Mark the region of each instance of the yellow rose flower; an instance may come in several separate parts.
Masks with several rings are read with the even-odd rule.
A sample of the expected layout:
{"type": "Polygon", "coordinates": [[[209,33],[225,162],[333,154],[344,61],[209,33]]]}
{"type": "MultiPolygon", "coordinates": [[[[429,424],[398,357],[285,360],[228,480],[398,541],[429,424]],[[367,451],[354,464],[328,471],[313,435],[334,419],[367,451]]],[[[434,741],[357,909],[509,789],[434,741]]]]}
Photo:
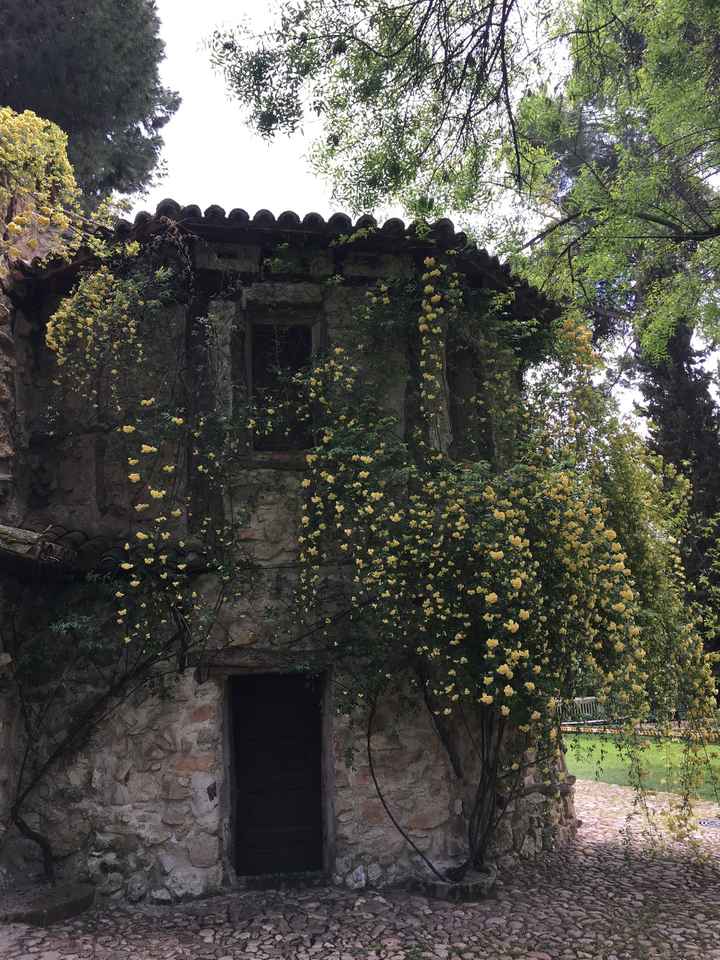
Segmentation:
{"type": "Polygon", "coordinates": [[[134,432],[135,432],[136,428],[132,425],[124,425],[121,427],[121,431],[126,434],[130,434],[134,432]]]}
{"type": "Polygon", "coordinates": [[[141,477],[139,473],[133,472],[135,473],[132,473],[128,474],[128,478],[132,483],[136,483],[140,481],[141,477]]]}
{"type": "Polygon", "coordinates": [[[491,592],[485,596],[486,603],[490,604],[494,604],[498,601],[498,596],[495,592],[491,592]]]}

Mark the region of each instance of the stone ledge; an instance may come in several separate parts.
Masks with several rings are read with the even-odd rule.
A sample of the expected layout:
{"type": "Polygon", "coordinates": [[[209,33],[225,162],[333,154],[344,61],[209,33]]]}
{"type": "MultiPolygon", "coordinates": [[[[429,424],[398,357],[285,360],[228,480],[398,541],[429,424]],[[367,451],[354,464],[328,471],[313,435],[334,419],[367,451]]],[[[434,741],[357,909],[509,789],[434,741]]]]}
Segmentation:
{"type": "Polygon", "coordinates": [[[61,884],[54,887],[48,887],[0,899],[0,923],[19,923],[43,927],[75,917],[93,905],[95,897],[95,887],[88,884],[61,884]]]}

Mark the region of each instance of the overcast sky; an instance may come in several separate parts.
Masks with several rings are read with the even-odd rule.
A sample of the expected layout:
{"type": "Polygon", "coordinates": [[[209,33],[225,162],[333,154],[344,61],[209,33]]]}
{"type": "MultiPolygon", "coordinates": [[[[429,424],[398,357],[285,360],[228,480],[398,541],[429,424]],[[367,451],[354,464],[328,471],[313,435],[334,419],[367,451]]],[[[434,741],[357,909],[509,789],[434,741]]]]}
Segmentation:
{"type": "Polygon", "coordinates": [[[157,188],[134,203],[134,212],[145,209],[152,211],[160,200],[170,197],[184,205],[194,203],[203,209],[217,203],[228,211],[234,207],[245,208],[251,215],[264,207],[276,214],[291,209],[302,215],[315,210],[326,217],[337,208],[331,203],[329,186],[311,173],[304,157],[310,140],[299,135],[269,144],[250,132],[244,123],[241,108],[229,98],[222,77],[211,69],[208,52],[202,44],[217,25],[235,24],[245,17],[260,25],[267,21],[268,4],[259,0],[157,0],[162,36],[166,46],[166,58],[161,67],[162,83],[180,92],[182,103],[176,115],[163,130],[167,175],[157,188]]]}

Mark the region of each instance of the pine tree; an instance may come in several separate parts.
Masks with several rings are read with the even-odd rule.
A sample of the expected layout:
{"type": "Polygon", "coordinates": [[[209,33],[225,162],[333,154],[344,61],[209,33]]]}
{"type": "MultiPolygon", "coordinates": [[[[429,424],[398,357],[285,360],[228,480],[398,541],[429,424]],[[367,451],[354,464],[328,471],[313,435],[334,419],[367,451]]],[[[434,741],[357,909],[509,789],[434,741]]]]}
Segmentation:
{"type": "Polygon", "coordinates": [[[159,161],[162,142],[160,131],[179,106],[179,95],[161,85],[158,68],[164,52],[154,0],[32,0],[0,0],[0,103],[18,111],[29,110],[58,124],[68,135],[68,153],[89,206],[113,190],[126,194],[148,187],[159,161]]]}

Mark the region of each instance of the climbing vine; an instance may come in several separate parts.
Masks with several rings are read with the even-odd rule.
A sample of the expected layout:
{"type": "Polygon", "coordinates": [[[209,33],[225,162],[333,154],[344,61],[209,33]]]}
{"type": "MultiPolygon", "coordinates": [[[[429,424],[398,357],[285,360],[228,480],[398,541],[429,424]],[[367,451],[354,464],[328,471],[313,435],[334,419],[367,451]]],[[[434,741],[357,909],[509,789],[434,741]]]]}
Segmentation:
{"type": "Polygon", "coordinates": [[[1,107],[0,113],[0,212],[2,231],[0,251],[14,258],[22,256],[23,248],[33,251],[38,247],[37,237],[33,235],[33,229],[42,231],[52,227],[59,233],[69,228],[77,200],[77,190],[72,169],[66,155],[66,135],[54,124],[40,118],[30,111],[19,114],[7,107],[1,107]]]}
{"type": "MultiPolygon", "coordinates": [[[[11,655],[19,688],[27,693],[58,649],[73,652],[61,671],[47,674],[56,705],[71,679],[82,687],[90,670],[103,679],[90,697],[79,698],[60,737],[53,729],[58,713],[25,699],[26,744],[12,814],[15,824],[43,846],[51,870],[52,852],[22,813],[44,776],[124,700],[163,675],[199,661],[218,636],[219,611],[225,603],[242,601],[252,588],[258,568],[242,547],[243,508],[234,501],[244,458],[258,439],[306,431],[295,603],[276,639],[291,643],[308,639],[337,673],[340,711],[367,717],[367,747],[371,770],[373,720],[380,698],[419,699],[427,707],[459,777],[475,777],[465,868],[483,864],[505,811],[524,792],[529,768],[540,771],[539,790],[552,801],[565,786],[560,723],[564,702],[592,692],[616,722],[640,791],[641,724],[652,716],[665,730],[679,710],[686,719],[685,792],[673,813],[676,832],[689,829],[689,795],[717,714],[710,658],[704,655],[698,624],[703,610],[687,602],[677,549],[686,490],[619,420],[593,385],[599,363],[579,315],[567,309],[548,331],[536,318],[517,319],[512,291],[493,295],[471,289],[455,253],[427,256],[415,280],[379,280],[353,318],[353,340],[324,344],[305,370],[278,375],[283,388],[251,397],[230,415],[211,383],[212,324],[203,316],[185,317],[197,294],[188,237],[168,222],[152,236],[111,244],[91,229],[84,235],[91,254],[46,326],[46,342],[55,362],[50,436],[90,431],[104,443],[123,529],[84,582],[90,609],[82,621],[67,615],[67,593],[57,589],[54,630],[23,630],[20,606],[11,655]],[[461,721],[480,731],[474,773],[462,770],[453,740],[461,721]],[[403,387],[402,413],[369,369],[366,356],[380,351],[387,376],[403,387]]],[[[54,204],[71,211],[74,194],[57,132],[32,118],[2,115],[5,128],[46,137],[45,174],[15,145],[13,190],[32,194],[35,223],[54,204]]]]}
{"type": "Polygon", "coordinates": [[[702,743],[712,734],[715,700],[710,658],[704,655],[692,608],[688,614],[676,541],[681,521],[682,483],[646,452],[640,440],[618,421],[592,384],[598,365],[586,327],[570,312],[557,321],[552,354],[520,391],[523,363],[517,324],[503,329],[504,302],[481,318],[485,368],[493,392],[464,397],[481,420],[495,420],[491,433],[512,435],[512,455],[458,460],[447,455],[449,376],[445,348],[451,329],[467,351],[477,350],[477,335],[464,308],[465,283],[452,264],[429,256],[416,288],[380,283],[369,293],[359,318],[363,336],[382,342],[403,324],[413,346],[419,400],[414,422],[402,424],[367,380],[366,341],[354,349],[336,345],[295,381],[306,398],[299,415],[312,425],[316,443],[305,459],[298,616],[326,642],[341,670],[342,708],[350,714],[391,691],[418,686],[438,723],[480,711],[492,750],[483,747],[483,762],[497,772],[472,814],[469,863],[481,864],[499,818],[494,796],[504,781],[520,787],[529,749],[552,796],[565,778],[559,725],[563,702],[594,693],[608,716],[616,718],[640,788],[640,725],[651,715],[664,729],[679,709],[694,729],[685,753],[688,770],[704,763],[702,743]]]}
{"type": "MultiPolygon", "coordinates": [[[[255,581],[256,567],[238,536],[245,520],[244,506],[233,501],[228,444],[232,435],[225,429],[203,379],[204,365],[188,366],[185,319],[180,320],[176,305],[192,293],[187,274],[177,267],[185,248],[173,228],[144,245],[125,244],[86,269],[46,325],[46,345],[56,360],[48,412],[49,435],[57,441],[87,432],[103,437],[106,471],[112,465],[116,505],[123,519],[114,536],[107,536],[89,572],[76,571],[69,585],[55,584],[43,617],[28,616],[25,595],[20,591],[12,616],[12,639],[6,643],[22,705],[25,735],[11,818],[21,831],[42,846],[47,876],[53,876],[52,844],[26,821],[25,809],[44,780],[130,698],[173,690],[173,679],[200,662],[209,648],[218,649],[226,642],[217,626],[224,604],[245,600],[255,581]]],[[[207,326],[201,317],[190,326],[200,354],[207,348],[207,326]]]]}
{"type": "Polygon", "coordinates": [[[79,192],[72,167],[67,156],[67,136],[57,125],[29,111],[18,113],[7,107],[0,107],[0,280],[4,280],[10,263],[49,258],[69,258],[83,246],[100,256],[105,246],[104,239],[118,206],[104,201],[89,218],[81,209],[79,192]]]}
{"type": "Polygon", "coordinates": [[[37,607],[21,584],[6,590],[2,664],[15,683],[23,729],[9,820],[41,847],[47,876],[54,876],[53,840],[35,827],[28,811],[51,777],[127,699],[172,692],[174,679],[200,660],[211,643],[214,649],[226,642],[217,624],[224,604],[245,599],[254,582],[257,568],[237,536],[245,521],[244,506],[233,501],[228,452],[231,437],[207,387],[208,325],[202,316],[186,321],[184,307],[195,293],[188,239],[171,223],[142,241],[114,242],[97,219],[86,221],[76,212],[75,189],[60,130],[27,113],[18,117],[5,110],[0,116],[4,171],[2,202],[8,213],[3,251],[11,264],[31,251],[51,254],[59,264],[73,260],[73,284],[45,325],[45,343],[54,364],[47,399],[46,436],[52,450],[80,436],[93,438],[103,460],[113,529],[88,541],[91,532],[72,531],[73,543],[82,547],[85,558],[45,585],[46,602],[37,607]],[[43,249],[26,238],[25,232],[50,231],[51,240],[43,249]]]}

